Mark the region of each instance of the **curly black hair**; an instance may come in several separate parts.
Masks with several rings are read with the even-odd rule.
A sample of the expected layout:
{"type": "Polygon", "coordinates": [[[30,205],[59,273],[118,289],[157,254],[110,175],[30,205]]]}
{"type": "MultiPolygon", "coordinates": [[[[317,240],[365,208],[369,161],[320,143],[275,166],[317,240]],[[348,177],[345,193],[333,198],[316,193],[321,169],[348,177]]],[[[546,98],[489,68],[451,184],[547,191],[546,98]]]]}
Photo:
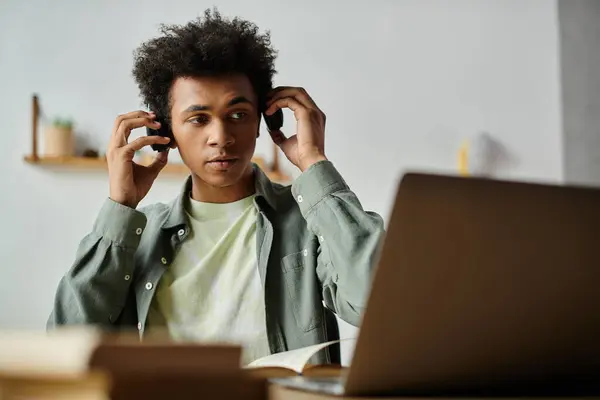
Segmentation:
{"type": "Polygon", "coordinates": [[[173,83],[179,77],[221,76],[233,73],[240,73],[247,76],[259,100],[259,104],[263,104],[267,93],[272,86],[272,79],[275,72],[274,63],[277,53],[272,47],[269,32],[260,34],[255,23],[237,18],[230,19],[224,18],[216,9],[204,11],[204,18],[200,17],[184,25],[161,25],[162,36],[154,38],[142,44],[134,53],[133,76],[140,90],[143,102],[166,121],[170,121],[170,90],[173,83]]]}

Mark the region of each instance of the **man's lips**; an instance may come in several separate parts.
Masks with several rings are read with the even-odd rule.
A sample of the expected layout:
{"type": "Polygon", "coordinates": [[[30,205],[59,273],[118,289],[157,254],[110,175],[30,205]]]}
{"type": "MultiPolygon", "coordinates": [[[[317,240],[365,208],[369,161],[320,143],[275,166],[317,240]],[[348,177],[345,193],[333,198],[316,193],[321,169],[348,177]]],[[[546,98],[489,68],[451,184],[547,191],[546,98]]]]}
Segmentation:
{"type": "Polygon", "coordinates": [[[221,170],[225,170],[233,166],[238,160],[237,158],[229,157],[221,157],[210,160],[206,163],[211,167],[215,169],[221,170]]]}

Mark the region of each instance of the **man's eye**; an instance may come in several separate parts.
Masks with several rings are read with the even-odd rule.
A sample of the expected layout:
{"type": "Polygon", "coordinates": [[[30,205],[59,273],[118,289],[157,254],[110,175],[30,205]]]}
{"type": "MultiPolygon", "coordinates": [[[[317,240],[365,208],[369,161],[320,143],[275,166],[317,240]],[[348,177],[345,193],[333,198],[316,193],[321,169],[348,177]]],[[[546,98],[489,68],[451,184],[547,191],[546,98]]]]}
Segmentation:
{"type": "Polygon", "coordinates": [[[247,113],[243,112],[235,112],[231,114],[230,113],[230,118],[235,121],[239,121],[244,119],[247,115],[247,113]]]}
{"type": "Polygon", "coordinates": [[[198,124],[202,125],[206,124],[209,120],[208,116],[204,115],[199,115],[194,117],[189,120],[191,122],[194,124],[198,124]]]}

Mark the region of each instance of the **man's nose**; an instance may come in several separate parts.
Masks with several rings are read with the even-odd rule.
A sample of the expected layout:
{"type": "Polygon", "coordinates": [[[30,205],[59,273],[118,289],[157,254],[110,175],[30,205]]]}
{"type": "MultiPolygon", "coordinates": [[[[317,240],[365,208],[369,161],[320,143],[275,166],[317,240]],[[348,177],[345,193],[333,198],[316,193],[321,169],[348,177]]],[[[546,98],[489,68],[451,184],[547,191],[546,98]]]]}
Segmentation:
{"type": "Polygon", "coordinates": [[[234,144],[235,140],[234,136],[228,132],[225,124],[221,121],[217,119],[213,119],[213,120],[209,127],[208,145],[212,147],[225,147],[230,146],[234,144]]]}

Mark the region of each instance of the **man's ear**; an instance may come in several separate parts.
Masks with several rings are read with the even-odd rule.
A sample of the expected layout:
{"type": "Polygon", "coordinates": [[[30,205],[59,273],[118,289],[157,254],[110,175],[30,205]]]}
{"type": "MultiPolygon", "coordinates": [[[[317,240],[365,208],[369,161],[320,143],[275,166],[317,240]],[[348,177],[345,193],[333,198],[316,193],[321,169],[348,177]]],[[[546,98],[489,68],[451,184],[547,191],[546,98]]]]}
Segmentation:
{"type": "Polygon", "coordinates": [[[258,115],[258,119],[259,119],[257,128],[257,132],[256,137],[259,138],[260,136],[260,127],[263,116],[262,112],[259,112],[258,115]]]}
{"type": "Polygon", "coordinates": [[[175,138],[174,134],[172,130],[172,127],[169,127],[169,135],[170,139],[169,146],[171,149],[175,149],[178,147],[175,138]]]}
{"type": "Polygon", "coordinates": [[[169,147],[172,149],[176,149],[178,147],[173,134],[171,132],[170,139],[171,139],[169,143],[169,147]]]}

